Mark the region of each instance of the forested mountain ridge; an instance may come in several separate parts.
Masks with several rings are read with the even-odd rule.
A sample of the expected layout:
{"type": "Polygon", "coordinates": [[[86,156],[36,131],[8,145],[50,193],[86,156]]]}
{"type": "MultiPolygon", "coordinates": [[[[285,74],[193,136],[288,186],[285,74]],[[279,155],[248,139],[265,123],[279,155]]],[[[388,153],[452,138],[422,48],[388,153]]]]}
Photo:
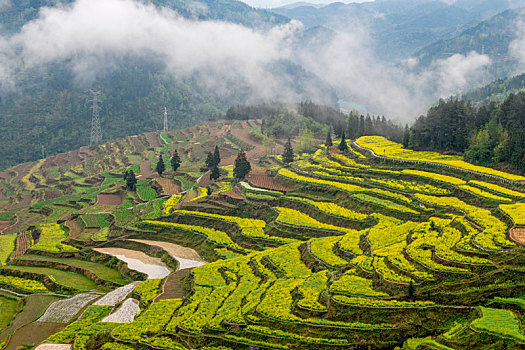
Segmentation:
{"type": "Polygon", "coordinates": [[[507,76],[515,71],[516,67],[516,61],[509,55],[509,45],[516,37],[518,20],[523,16],[524,9],[515,9],[507,10],[475,26],[464,31],[456,37],[446,40],[441,40],[429,45],[415,53],[415,57],[418,57],[420,66],[426,66],[439,59],[443,59],[451,56],[455,54],[460,54],[465,55],[472,51],[474,51],[480,54],[484,53],[490,57],[492,62],[489,68],[490,79],[495,79],[507,76]]]}
{"type": "Polygon", "coordinates": [[[486,104],[493,102],[501,103],[512,93],[516,93],[525,89],[525,74],[521,74],[516,76],[499,79],[485,86],[473,89],[473,90],[463,93],[458,96],[461,100],[468,101],[479,104],[486,104]]]}
{"type": "MultiPolygon", "coordinates": [[[[177,11],[182,17],[204,20],[208,19],[225,21],[246,25],[244,26],[255,27],[287,23],[290,20],[284,16],[262,9],[257,9],[252,7],[241,1],[229,0],[148,0],[145,2],[150,2],[159,7],[166,7],[177,11]]],[[[0,23],[2,23],[0,31],[11,33],[15,32],[28,22],[38,17],[40,9],[44,7],[51,7],[69,5],[75,0],[18,0],[8,2],[7,5],[0,5],[0,23]]]]}

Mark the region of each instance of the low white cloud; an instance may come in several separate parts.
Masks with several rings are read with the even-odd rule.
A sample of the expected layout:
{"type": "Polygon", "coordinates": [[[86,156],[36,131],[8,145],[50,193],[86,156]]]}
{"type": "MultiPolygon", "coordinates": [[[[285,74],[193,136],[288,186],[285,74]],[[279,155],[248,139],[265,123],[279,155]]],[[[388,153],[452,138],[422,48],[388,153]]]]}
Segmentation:
{"type": "MultiPolygon", "coordinates": [[[[397,65],[388,64],[375,57],[366,28],[356,26],[352,33],[338,36],[328,42],[318,42],[314,45],[297,49],[297,42],[303,29],[301,23],[294,21],[268,30],[260,31],[229,23],[214,21],[196,21],[184,19],[173,11],[132,0],[77,0],[69,6],[42,9],[38,18],[25,25],[20,32],[9,38],[0,38],[0,76],[5,86],[11,73],[23,68],[38,67],[53,62],[68,62],[79,81],[91,81],[99,74],[110,68],[113,63],[131,55],[146,55],[155,57],[165,63],[167,70],[181,76],[198,76],[209,89],[221,96],[245,96],[246,103],[264,100],[299,101],[305,96],[296,94],[291,76],[275,70],[275,64],[284,60],[295,61],[334,87],[342,97],[367,106],[371,111],[404,121],[410,120],[438,98],[457,93],[479,79],[483,69],[491,62],[488,57],[474,52],[467,55],[456,55],[436,63],[428,69],[417,71],[417,62],[412,59],[397,65]]],[[[305,86],[312,99],[327,92],[316,86],[305,86]]],[[[208,9],[198,8],[202,12],[208,9]]]]}
{"type": "Polygon", "coordinates": [[[11,0],[0,0],[0,10],[2,10],[7,8],[11,6],[11,0]]]}
{"type": "Polygon", "coordinates": [[[47,8],[41,10],[39,18],[25,25],[20,32],[9,39],[10,48],[15,50],[26,68],[62,60],[68,60],[79,77],[85,80],[95,77],[100,65],[107,65],[113,58],[128,55],[153,55],[164,62],[170,71],[180,75],[189,75],[197,73],[211,85],[219,85],[226,81],[235,81],[250,87],[256,95],[265,98],[275,98],[279,87],[275,85],[275,79],[266,71],[269,65],[289,56],[288,40],[301,25],[294,22],[262,32],[231,23],[212,21],[195,21],[182,18],[176,12],[131,0],[77,0],[71,6],[47,8]]]}
{"type": "Polygon", "coordinates": [[[439,97],[447,97],[460,92],[475,82],[479,82],[483,77],[484,68],[490,64],[490,57],[475,52],[465,55],[456,54],[446,59],[439,60],[429,67],[418,71],[417,60],[413,59],[406,60],[397,65],[383,62],[375,56],[366,28],[357,27],[353,33],[339,35],[333,40],[318,48],[314,53],[307,50],[302,51],[300,55],[303,65],[328,81],[347,99],[366,106],[371,112],[385,115],[403,122],[409,122],[417,115],[425,112],[426,108],[439,97]]]}
{"type": "Polygon", "coordinates": [[[517,19],[515,24],[516,32],[515,30],[516,35],[513,41],[509,45],[509,56],[516,61],[518,65],[516,74],[525,70],[525,10],[522,10],[517,19]]]}

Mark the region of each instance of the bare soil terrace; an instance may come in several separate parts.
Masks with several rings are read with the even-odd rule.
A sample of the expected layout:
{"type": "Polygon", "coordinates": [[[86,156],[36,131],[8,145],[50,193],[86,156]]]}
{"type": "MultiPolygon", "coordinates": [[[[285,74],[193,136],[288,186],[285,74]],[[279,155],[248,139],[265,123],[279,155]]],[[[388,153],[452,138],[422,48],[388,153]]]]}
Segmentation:
{"type": "Polygon", "coordinates": [[[525,245],[525,227],[515,227],[510,230],[510,238],[516,242],[520,244],[525,245]]]}

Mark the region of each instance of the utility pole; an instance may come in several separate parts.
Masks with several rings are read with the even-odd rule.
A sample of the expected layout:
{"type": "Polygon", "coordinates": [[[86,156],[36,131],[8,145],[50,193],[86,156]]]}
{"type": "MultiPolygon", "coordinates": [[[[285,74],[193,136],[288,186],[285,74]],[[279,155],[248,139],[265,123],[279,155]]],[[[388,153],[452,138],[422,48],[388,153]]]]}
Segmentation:
{"type": "Polygon", "coordinates": [[[164,129],[163,129],[166,133],[168,130],[168,123],[167,114],[168,116],[167,112],[167,108],[165,106],[164,111],[164,129]]]}
{"type": "Polygon", "coordinates": [[[99,112],[99,102],[98,98],[101,93],[100,91],[89,90],[93,98],[89,101],[93,103],[92,108],[92,125],[90,141],[90,145],[96,145],[101,143],[102,139],[102,135],[100,123],[99,112]]]}

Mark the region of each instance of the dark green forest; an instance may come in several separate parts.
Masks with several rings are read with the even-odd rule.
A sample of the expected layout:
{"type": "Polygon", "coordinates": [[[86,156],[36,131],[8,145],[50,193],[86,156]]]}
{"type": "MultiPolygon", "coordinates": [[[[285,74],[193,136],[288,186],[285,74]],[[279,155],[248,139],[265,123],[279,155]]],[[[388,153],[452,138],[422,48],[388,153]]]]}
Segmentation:
{"type": "Polygon", "coordinates": [[[473,103],[452,98],[446,101],[440,101],[439,105],[430,109],[426,116],[419,117],[404,139],[405,146],[419,150],[438,150],[446,152],[464,153],[466,160],[482,165],[495,166],[508,169],[509,165],[514,169],[525,173],[525,91],[515,94],[510,94],[501,105],[494,102],[477,108],[473,103]]]}
{"type": "Polygon", "coordinates": [[[331,130],[337,137],[341,137],[344,131],[347,138],[354,139],[361,136],[376,135],[383,136],[395,141],[401,142],[404,134],[404,129],[396,123],[382,116],[361,115],[355,111],[347,115],[329,106],[320,105],[309,101],[305,101],[298,104],[269,103],[257,105],[237,105],[229,108],[226,114],[226,119],[234,120],[263,119],[262,133],[266,133],[278,138],[285,138],[299,135],[305,126],[318,137],[324,137],[326,131],[331,130]]]}
{"type": "MultiPolygon", "coordinates": [[[[26,79],[22,82],[23,91],[3,96],[0,106],[0,120],[2,124],[2,143],[0,143],[0,169],[19,163],[38,159],[41,155],[41,146],[45,147],[46,154],[50,155],[74,149],[89,144],[91,121],[91,111],[90,96],[86,87],[75,86],[71,73],[67,68],[52,64],[44,77],[36,73],[26,75],[26,79]]],[[[100,116],[104,140],[162,129],[162,114],[165,106],[169,111],[169,123],[172,128],[183,128],[224,112],[225,106],[215,98],[211,97],[195,79],[181,79],[166,73],[161,65],[130,58],[120,64],[93,84],[98,90],[102,91],[100,116]]]]}

